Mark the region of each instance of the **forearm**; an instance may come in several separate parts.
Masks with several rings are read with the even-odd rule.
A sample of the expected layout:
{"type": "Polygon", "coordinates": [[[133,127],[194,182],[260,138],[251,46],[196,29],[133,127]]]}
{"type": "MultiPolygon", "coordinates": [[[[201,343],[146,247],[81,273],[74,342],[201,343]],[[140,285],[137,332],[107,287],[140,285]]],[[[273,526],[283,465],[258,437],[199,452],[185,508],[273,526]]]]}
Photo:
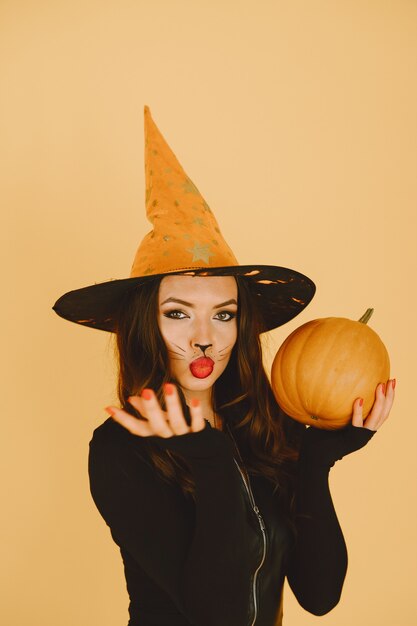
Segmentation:
{"type": "Polygon", "coordinates": [[[323,615],[332,609],[339,601],[347,568],[347,552],[343,534],[333,504],[329,488],[329,467],[317,466],[301,462],[299,469],[296,493],[295,516],[296,536],[288,571],[288,581],[301,606],[315,615],[323,615]]]}

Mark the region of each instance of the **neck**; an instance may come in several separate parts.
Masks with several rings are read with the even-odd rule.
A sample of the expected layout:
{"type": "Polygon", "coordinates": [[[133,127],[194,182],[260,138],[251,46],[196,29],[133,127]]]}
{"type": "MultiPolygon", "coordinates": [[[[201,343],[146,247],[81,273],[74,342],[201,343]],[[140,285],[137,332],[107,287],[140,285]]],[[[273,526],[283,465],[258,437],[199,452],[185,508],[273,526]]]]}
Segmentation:
{"type": "Polygon", "coordinates": [[[219,414],[215,414],[213,409],[212,396],[212,388],[198,391],[190,391],[186,389],[182,389],[186,400],[187,405],[189,405],[191,398],[195,398],[199,399],[202,409],[204,418],[209,421],[212,427],[220,429],[222,428],[222,420],[219,414]]]}

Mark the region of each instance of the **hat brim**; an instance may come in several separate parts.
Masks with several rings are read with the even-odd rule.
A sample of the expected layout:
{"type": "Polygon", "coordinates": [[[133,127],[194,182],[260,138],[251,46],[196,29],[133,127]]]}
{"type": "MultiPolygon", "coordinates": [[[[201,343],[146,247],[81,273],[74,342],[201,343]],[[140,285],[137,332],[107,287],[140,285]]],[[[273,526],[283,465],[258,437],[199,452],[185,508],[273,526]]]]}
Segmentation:
{"type": "Polygon", "coordinates": [[[262,313],[264,324],[263,333],[288,322],[296,316],[309,304],[315,293],[316,287],[312,280],[297,271],[284,267],[264,265],[247,266],[230,266],[181,269],[167,273],[122,279],[117,279],[95,284],[65,293],[57,300],[52,308],[60,317],[81,325],[109,332],[115,332],[115,324],[120,300],[128,290],[136,288],[150,280],[168,275],[239,276],[246,278],[262,313]]]}

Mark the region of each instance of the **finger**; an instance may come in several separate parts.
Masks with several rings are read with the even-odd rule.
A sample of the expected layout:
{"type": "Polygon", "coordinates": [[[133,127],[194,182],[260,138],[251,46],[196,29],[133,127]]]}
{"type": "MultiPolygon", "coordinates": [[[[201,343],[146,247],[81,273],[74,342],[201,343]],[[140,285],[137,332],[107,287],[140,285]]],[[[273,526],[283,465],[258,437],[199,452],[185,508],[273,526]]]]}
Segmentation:
{"type": "Polygon", "coordinates": [[[386,399],[385,394],[385,383],[379,383],[376,388],[375,396],[375,400],[371,410],[364,422],[364,426],[372,430],[377,430],[380,424],[386,399]]]}
{"type": "Polygon", "coordinates": [[[184,417],[182,408],[177,389],[174,384],[166,383],[164,387],[165,400],[167,409],[167,419],[172,430],[175,435],[180,435],[189,432],[189,427],[184,417]]]}
{"type": "Polygon", "coordinates": [[[153,434],[147,422],[143,420],[140,420],[121,409],[117,407],[109,406],[104,409],[110,414],[113,419],[125,428],[134,435],[141,436],[145,437],[153,434]]]}
{"type": "Polygon", "coordinates": [[[150,389],[143,389],[141,396],[141,400],[143,400],[143,404],[145,415],[149,421],[150,427],[154,435],[166,438],[170,437],[174,434],[166,418],[166,413],[161,408],[154,392],[150,389]]]}
{"type": "Polygon", "coordinates": [[[144,406],[144,402],[142,398],[140,396],[134,395],[136,396],[130,396],[128,397],[128,401],[137,411],[140,415],[141,418],[147,421],[149,421],[148,420],[145,414],[146,412],[146,407],[144,406]]]}
{"type": "Polygon", "coordinates": [[[352,421],[352,425],[356,427],[362,427],[363,425],[363,400],[362,398],[358,398],[354,401],[353,408],[352,421]]]}
{"type": "Polygon", "coordinates": [[[191,432],[199,432],[205,428],[205,422],[202,407],[200,402],[197,398],[192,398],[190,402],[191,427],[191,432]]]}
{"type": "Polygon", "coordinates": [[[396,380],[394,379],[389,379],[386,384],[385,401],[380,420],[380,426],[388,417],[394,401],[395,396],[395,392],[396,380]]]}

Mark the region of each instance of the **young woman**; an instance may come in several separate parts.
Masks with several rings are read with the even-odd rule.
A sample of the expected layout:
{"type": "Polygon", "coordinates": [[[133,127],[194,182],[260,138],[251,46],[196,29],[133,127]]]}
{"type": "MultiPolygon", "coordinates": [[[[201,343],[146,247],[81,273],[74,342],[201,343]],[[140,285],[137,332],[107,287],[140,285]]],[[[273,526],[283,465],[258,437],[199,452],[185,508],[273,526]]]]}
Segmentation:
{"type": "Polygon", "coordinates": [[[314,296],[314,283],[296,271],[274,266],[240,266],[224,241],[212,213],[174,157],[145,109],[145,129],[147,133],[147,209],[155,229],[140,244],[128,279],[92,285],[63,295],[53,308],[61,316],[81,324],[114,332],[119,370],[118,392],[120,407],[106,407],[111,416],[95,430],[90,444],[89,471],[92,496],[122,554],[129,597],[130,626],[277,626],[282,623],[282,592],[285,576],[300,605],[317,616],[327,613],[338,603],[347,569],[347,550],[328,488],[328,471],[338,459],[364,446],[387,418],[393,401],[395,380],[383,381],[376,388],[374,407],[363,423],[360,397],[352,403],[352,424],[338,432],[307,428],[287,417],[276,403],[262,361],[260,334],[295,317],[314,296]]]}

